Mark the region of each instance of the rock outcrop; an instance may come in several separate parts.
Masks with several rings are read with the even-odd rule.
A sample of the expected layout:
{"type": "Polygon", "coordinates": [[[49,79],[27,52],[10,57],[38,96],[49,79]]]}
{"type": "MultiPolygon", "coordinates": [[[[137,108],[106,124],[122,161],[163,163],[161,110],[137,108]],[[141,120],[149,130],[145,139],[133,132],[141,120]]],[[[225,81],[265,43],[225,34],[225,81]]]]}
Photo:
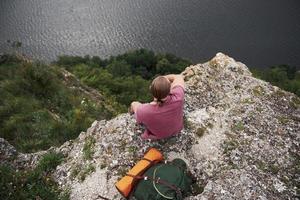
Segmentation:
{"type": "MultiPolygon", "coordinates": [[[[65,143],[60,147],[51,149],[66,155],[63,163],[57,167],[53,175],[62,188],[70,190],[70,197],[75,200],[88,199],[99,199],[98,194],[112,199],[123,199],[114,186],[115,182],[140,158],[149,147],[156,147],[162,151],[166,159],[181,158],[187,162],[190,170],[197,178],[198,191],[186,199],[192,200],[203,199],[299,199],[300,165],[299,145],[300,141],[300,99],[293,94],[282,90],[266,82],[254,78],[246,66],[219,52],[212,60],[206,63],[188,67],[181,73],[185,76],[186,84],[185,109],[185,127],[179,135],[166,140],[156,141],[145,141],[140,138],[143,128],[136,124],[132,115],[122,114],[111,120],[95,121],[87,131],[81,133],[77,139],[65,143]]],[[[16,152],[11,150],[14,158],[18,157],[16,152]]],[[[2,153],[8,157],[13,157],[8,154],[2,153]]]]}

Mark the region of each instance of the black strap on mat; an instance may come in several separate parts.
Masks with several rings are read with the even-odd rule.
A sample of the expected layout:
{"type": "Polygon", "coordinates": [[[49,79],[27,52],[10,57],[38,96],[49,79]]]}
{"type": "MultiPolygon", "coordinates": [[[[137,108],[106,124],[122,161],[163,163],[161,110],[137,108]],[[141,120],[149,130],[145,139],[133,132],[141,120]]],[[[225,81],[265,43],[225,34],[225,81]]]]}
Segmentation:
{"type": "Polygon", "coordinates": [[[99,194],[96,198],[96,199],[100,199],[98,198],[105,200],[111,200],[107,198],[100,195],[99,194]]]}

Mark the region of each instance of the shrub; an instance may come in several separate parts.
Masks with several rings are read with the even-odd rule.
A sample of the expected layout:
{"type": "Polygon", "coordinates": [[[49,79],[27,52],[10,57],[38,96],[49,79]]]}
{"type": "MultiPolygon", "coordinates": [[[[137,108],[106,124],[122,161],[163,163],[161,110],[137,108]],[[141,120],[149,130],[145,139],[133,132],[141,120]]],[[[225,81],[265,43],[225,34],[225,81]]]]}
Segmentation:
{"type": "Polygon", "coordinates": [[[156,74],[173,73],[178,73],[187,66],[190,62],[170,54],[156,54],[152,51],[140,49],[106,59],[102,59],[98,57],[60,56],[55,64],[59,66],[47,65],[36,62],[30,63],[19,60],[14,56],[8,56],[5,61],[1,61],[0,68],[0,136],[6,139],[19,150],[25,152],[32,152],[49,148],[51,146],[57,146],[67,140],[76,138],[80,132],[87,129],[94,120],[98,119],[109,118],[121,112],[126,112],[128,107],[132,101],[139,101],[144,102],[152,100],[149,90],[150,81],[156,74]],[[88,95],[82,92],[81,88],[86,87],[75,79],[67,77],[65,72],[59,68],[62,67],[73,73],[83,83],[100,91],[103,96],[103,102],[100,103],[88,95]]]}
{"type": "Polygon", "coordinates": [[[37,170],[39,170],[43,172],[49,172],[55,169],[63,160],[63,154],[59,153],[49,152],[42,157],[37,166],[37,170]]]}
{"type": "Polygon", "coordinates": [[[274,66],[266,69],[250,68],[251,71],[255,77],[262,79],[271,83],[272,84],[277,86],[283,89],[294,93],[299,96],[300,96],[300,72],[296,70],[298,68],[286,65],[280,65],[278,66],[274,66]]]}
{"type": "Polygon", "coordinates": [[[41,159],[37,166],[35,170],[16,170],[6,165],[0,165],[0,193],[1,199],[13,200],[24,199],[47,199],[51,200],[62,199],[69,199],[67,193],[63,193],[59,190],[58,186],[51,177],[48,173],[55,168],[60,163],[62,159],[62,154],[48,153],[41,159]]]}
{"type": "MultiPolygon", "coordinates": [[[[86,130],[95,119],[100,119],[112,117],[113,108],[107,110],[103,103],[95,100],[81,92],[78,88],[71,88],[65,84],[65,76],[60,68],[39,63],[28,63],[15,59],[8,59],[0,65],[0,136],[7,140],[19,150],[23,152],[33,152],[49,148],[51,146],[57,146],[70,139],[74,139],[81,131],[86,130]]],[[[91,58],[78,59],[88,61],[91,58]]]]}
{"type": "MultiPolygon", "coordinates": [[[[119,112],[126,112],[128,107],[132,101],[139,101],[144,102],[152,100],[149,91],[150,80],[157,74],[176,73],[180,73],[184,68],[191,64],[191,62],[187,60],[179,58],[171,54],[156,54],[152,51],[144,49],[140,49],[138,50],[130,51],[121,55],[113,56],[107,60],[107,66],[95,68],[87,63],[91,61],[74,57],[75,60],[81,60],[80,63],[76,62],[76,65],[72,65],[69,61],[67,69],[74,74],[84,83],[99,90],[103,93],[116,99],[117,102],[121,104],[119,112]]],[[[56,63],[60,66],[65,67],[60,61],[56,63]]]]}
{"type": "Polygon", "coordinates": [[[90,136],[91,137],[87,137],[85,140],[85,143],[83,149],[83,157],[85,160],[89,160],[93,158],[92,157],[94,153],[94,148],[95,142],[96,142],[94,138],[90,136]]]}

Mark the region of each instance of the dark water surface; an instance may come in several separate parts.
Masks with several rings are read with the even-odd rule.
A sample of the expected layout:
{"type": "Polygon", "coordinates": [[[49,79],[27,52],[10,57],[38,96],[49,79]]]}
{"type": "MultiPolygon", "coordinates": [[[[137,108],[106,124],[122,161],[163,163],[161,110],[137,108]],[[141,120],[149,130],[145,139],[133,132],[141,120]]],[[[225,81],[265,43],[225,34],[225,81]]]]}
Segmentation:
{"type": "Polygon", "coordinates": [[[262,67],[280,64],[300,65],[300,0],[169,0],[0,0],[0,53],[10,50],[7,40],[23,42],[20,51],[33,58],[48,61],[55,60],[57,55],[65,54],[72,55],[96,55],[103,57],[119,54],[131,49],[146,48],[161,52],[170,52],[182,57],[188,58],[195,62],[206,61],[220,51],[226,53],[250,66],[262,67]]]}

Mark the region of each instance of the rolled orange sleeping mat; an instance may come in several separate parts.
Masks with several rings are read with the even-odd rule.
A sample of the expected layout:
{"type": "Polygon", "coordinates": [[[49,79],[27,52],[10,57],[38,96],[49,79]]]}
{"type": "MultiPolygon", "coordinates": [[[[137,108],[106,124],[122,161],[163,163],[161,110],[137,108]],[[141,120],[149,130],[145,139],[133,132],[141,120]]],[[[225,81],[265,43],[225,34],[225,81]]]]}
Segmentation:
{"type": "Polygon", "coordinates": [[[126,175],[120,180],[115,185],[118,190],[124,197],[128,197],[130,193],[133,188],[134,178],[131,176],[135,176],[140,175],[155,163],[159,162],[163,160],[163,156],[161,153],[161,152],[154,148],[150,148],[144,156],[142,160],[139,161],[127,174],[132,175],[130,176],[126,175]]]}

